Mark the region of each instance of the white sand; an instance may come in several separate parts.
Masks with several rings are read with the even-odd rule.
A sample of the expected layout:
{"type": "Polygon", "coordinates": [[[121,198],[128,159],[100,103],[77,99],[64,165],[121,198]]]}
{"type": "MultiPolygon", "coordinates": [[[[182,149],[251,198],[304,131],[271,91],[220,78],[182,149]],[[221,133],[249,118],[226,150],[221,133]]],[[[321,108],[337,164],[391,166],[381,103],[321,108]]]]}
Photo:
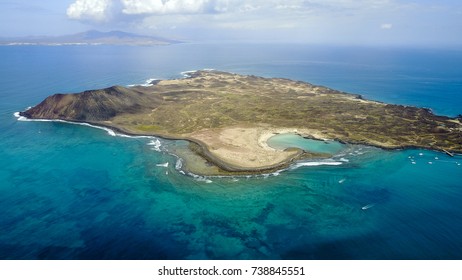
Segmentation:
{"type": "Polygon", "coordinates": [[[263,126],[258,127],[234,127],[219,129],[204,130],[190,134],[189,137],[199,140],[207,145],[209,152],[224,162],[236,166],[247,168],[261,168],[281,164],[291,159],[300,153],[297,151],[283,151],[272,148],[267,144],[267,140],[276,134],[287,133],[297,133],[306,136],[310,136],[315,138],[324,139],[323,135],[317,131],[305,130],[299,130],[291,128],[278,128],[263,126]]]}

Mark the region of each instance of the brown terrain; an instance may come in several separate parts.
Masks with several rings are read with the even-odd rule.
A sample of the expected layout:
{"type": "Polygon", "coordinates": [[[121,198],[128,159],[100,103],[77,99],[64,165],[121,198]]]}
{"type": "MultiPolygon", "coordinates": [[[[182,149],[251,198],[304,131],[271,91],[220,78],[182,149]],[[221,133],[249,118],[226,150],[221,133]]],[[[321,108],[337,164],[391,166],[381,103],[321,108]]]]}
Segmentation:
{"type": "Polygon", "coordinates": [[[278,168],[298,159],[306,157],[323,157],[327,156],[294,149],[282,151],[273,149],[266,144],[267,139],[276,133],[294,133],[317,139],[333,139],[347,143],[370,145],[390,149],[415,147],[443,151],[462,152],[462,125],[460,119],[434,115],[429,109],[389,104],[365,100],[359,95],[350,94],[304,82],[275,78],[266,78],[215,71],[197,71],[189,74],[188,78],[158,81],[149,87],[126,87],[116,86],[99,90],[91,90],[76,94],[54,94],[36,106],[19,114],[32,119],[54,119],[95,124],[114,128],[125,133],[137,135],[152,135],[173,139],[184,139],[192,142],[191,148],[198,154],[222,172],[258,172],[278,168]]]}

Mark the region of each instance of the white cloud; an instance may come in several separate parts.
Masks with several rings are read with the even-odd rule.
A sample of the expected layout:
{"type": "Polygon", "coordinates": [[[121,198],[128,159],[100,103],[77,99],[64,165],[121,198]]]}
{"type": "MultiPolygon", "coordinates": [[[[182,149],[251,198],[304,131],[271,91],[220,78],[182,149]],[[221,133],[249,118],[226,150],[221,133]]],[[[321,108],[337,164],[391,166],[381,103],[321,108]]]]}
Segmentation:
{"type": "Polygon", "coordinates": [[[456,12],[461,10],[461,4],[450,4],[428,5],[427,0],[423,4],[413,0],[73,0],[67,11],[68,17],[89,23],[98,28],[98,25],[144,33],[154,29],[157,34],[187,39],[242,38],[284,39],[314,42],[372,43],[385,41],[402,42],[424,38],[435,38],[436,30],[441,30],[440,34],[458,34],[462,22],[456,12]],[[384,32],[377,32],[378,29],[385,30],[395,30],[383,38],[384,32]],[[396,29],[397,24],[401,27],[396,29]]]}
{"type": "Polygon", "coordinates": [[[223,12],[227,11],[228,4],[228,0],[120,0],[124,7],[122,11],[123,13],[132,15],[143,14],[190,14],[213,13],[223,12]]]}
{"type": "Polygon", "coordinates": [[[107,20],[108,11],[111,4],[111,0],[77,0],[68,7],[67,12],[67,16],[72,19],[83,20],[103,21],[107,20]]]}
{"type": "Polygon", "coordinates": [[[191,15],[224,14],[234,14],[237,20],[241,14],[253,15],[255,20],[275,21],[281,16],[285,18],[291,15],[305,15],[314,11],[318,13],[332,12],[332,10],[343,11],[361,10],[365,9],[381,7],[390,3],[391,0],[291,0],[284,1],[275,0],[76,0],[67,9],[68,18],[87,21],[109,21],[111,16],[130,15],[134,19],[141,17],[157,16],[164,15],[191,15]]]}
{"type": "Polygon", "coordinates": [[[380,25],[380,28],[383,29],[390,29],[394,26],[390,23],[384,23],[380,25]]]}

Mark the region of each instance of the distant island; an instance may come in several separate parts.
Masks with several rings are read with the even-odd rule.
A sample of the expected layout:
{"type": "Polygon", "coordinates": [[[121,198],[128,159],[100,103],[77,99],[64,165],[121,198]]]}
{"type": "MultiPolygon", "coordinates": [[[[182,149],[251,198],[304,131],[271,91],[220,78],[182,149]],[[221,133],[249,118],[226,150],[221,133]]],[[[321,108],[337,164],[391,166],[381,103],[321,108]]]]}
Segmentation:
{"type": "Polygon", "coordinates": [[[388,149],[419,148],[462,153],[462,119],[435,115],[428,109],[382,103],[363,99],[361,95],[351,94],[304,82],[278,78],[267,78],[209,70],[188,72],[187,78],[155,81],[149,86],[122,87],[118,86],[97,90],[91,90],[76,94],[57,94],[50,96],[36,106],[19,114],[30,119],[47,119],[89,123],[112,128],[123,133],[134,135],[150,135],[173,139],[189,140],[191,150],[204,159],[203,168],[196,168],[196,172],[205,174],[252,173],[266,172],[284,167],[303,158],[324,158],[330,156],[297,149],[276,150],[268,146],[266,142],[271,136],[280,133],[295,133],[309,138],[340,141],[345,143],[370,145],[388,149]]]}
{"type": "Polygon", "coordinates": [[[177,43],[181,41],[152,36],[147,36],[130,33],[119,31],[102,32],[95,30],[88,31],[70,35],[56,36],[34,36],[10,38],[0,38],[0,45],[49,45],[53,46],[66,45],[127,45],[140,46],[161,45],[165,45],[177,43]]]}

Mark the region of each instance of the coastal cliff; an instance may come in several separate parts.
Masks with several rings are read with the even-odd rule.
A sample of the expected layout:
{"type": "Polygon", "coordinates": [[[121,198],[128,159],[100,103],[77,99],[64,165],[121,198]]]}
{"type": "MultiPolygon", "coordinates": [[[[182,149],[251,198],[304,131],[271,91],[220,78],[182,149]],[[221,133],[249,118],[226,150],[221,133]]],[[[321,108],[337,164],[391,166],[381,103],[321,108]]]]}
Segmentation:
{"type": "Polygon", "coordinates": [[[459,119],[435,115],[428,109],[382,103],[363,99],[360,95],[350,94],[304,82],[275,78],[267,78],[216,71],[194,71],[183,79],[163,80],[149,86],[120,87],[116,86],[99,90],[91,90],[76,94],[54,94],[34,107],[19,114],[31,119],[55,119],[89,123],[115,128],[126,133],[138,135],[152,135],[193,141],[201,147],[201,155],[211,162],[219,165],[221,169],[229,171],[246,171],[272,169],[286,164],[301,157],[298,150],[278,151],[265,146],[263,140],[274,133],[293,132],[304,136],[321,139],[333,139],[348,143],[371,145],[389,149],[413,147],[462,153],[462,125],[459,119]]]}

